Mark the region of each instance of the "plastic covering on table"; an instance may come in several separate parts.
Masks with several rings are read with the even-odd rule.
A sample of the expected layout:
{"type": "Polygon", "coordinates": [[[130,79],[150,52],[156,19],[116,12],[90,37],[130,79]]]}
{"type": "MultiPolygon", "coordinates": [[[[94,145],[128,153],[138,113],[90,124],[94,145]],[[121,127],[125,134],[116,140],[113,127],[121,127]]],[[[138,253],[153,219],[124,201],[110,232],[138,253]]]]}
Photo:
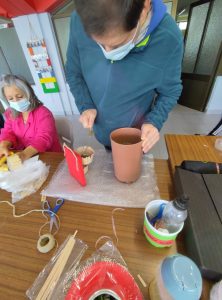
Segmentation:
{"type": "Polygon", "coordinates": [[[88,173],[86,174],[87,186],[82,187],[69,173],[66,161],[62,161],[58,167],[49,184],[42,192],[43,195],[54,197],[61,197],[66,199],[81,202],[113,206],[132,207],[145,207],[148,202],[154,199],[159,199],[159,191],[157,186],[154,165],[154,160],[152,155],[143,155],[142,162],[142,170],[140,178],[136,182],[128,184],[119,182],[114,175],[112,155],[111,152],[107,152],[102,149],[95,152],[94,160],[89,169],[88,173]]]}

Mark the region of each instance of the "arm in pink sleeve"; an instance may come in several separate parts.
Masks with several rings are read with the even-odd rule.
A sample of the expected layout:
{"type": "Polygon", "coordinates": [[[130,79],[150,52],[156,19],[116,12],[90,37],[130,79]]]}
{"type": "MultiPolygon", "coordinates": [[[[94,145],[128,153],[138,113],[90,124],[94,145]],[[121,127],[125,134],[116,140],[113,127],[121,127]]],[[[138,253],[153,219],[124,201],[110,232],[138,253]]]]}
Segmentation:
{"type": "Polygon", "coordinates": [[[17,144],[17,141],[16,136],[13,130],[12,126],[12,122],[14,122],[14,120],[10,118],[10,113],[11,112],[7,111],[5,113],[5,119],[4,128],[1,129],[0,137],[0,141],[8,141],[12,143],[12,147],[15,148],[16,148],[17,144]]]}
{"type": "Polygon", "coordinates": [[[55,125],[55,121],[53,116],[51,112],[48,110],[44,109],[38,112],[39,114],[36,120],[37,131],[30,144],[33,148],[34,148],[39,152],[44,152],[50,149],[51,148],[57,134],[55,125]]]}

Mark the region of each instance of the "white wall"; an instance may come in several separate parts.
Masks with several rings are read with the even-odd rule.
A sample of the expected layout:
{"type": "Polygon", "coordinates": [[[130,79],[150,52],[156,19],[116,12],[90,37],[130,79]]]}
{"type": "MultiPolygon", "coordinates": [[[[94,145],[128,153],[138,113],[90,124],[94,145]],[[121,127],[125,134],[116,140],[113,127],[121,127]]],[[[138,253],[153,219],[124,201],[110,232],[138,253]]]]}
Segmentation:
{"type": "Polygon", "coordinates": [[[29,67],[33,77],[35,84],[33,87],[36,94],[43,103],[52,111],[54,115],[72,115],[78,111],[75,105],[74,99],[70,95],[69,89],[65,79],[64,69],[63,66],[58,47],[57,42],[51,20],[50,14],[46,13],[40,14],[33,14],[26,16],[22,16],[12,19],[19,39],[25,56],[29,67]],[[40,39],[44,38],[48,52],[59,87],[60,91],[59,93],[55,93],[45,94],[42,89],[41,85],[33,63],[29,54],[27,47],[27,42],[34,38],[38,38],[40,39]]]}
{"type": "Polygon", "coordinates": [[[206,108],[206,112],[209,113],[215,113],[217,114],[222,113],[222,76],[217,76],[212,92],[207,106],[206,108]]]}

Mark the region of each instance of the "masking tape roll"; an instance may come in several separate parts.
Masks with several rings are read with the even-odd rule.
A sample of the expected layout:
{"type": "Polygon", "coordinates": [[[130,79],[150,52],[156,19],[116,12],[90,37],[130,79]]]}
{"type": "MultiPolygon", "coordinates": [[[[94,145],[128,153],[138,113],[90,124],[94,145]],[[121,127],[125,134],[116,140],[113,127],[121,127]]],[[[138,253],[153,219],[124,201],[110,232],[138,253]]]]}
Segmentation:
{"type": "Polygon", "coordinates": [[[37,248],[39,252],[43,253],[47,253],[54,248],[54,247],[56,243],[55,239],[53,235],[49,233],[50,234],[45,234],[41,236],[40,237],[37,243],[37,248]]]}

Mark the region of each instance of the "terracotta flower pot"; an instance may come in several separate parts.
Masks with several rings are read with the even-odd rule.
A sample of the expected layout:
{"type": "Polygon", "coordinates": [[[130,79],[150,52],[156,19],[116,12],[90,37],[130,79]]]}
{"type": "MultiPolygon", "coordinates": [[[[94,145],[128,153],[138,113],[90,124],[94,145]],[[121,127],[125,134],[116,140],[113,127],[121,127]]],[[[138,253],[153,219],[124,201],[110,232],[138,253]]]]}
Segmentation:
{"type": "Polygon", "coordinates": [[[114,172],[117,179],[122,182],[129,183],[136,181],[139,177],[141,173],[142,146],[141,135],[141,130],[134,128],[120,128],[112,132],[110,136],[112,149],[112,153],[114,166],[114,172]]]}

